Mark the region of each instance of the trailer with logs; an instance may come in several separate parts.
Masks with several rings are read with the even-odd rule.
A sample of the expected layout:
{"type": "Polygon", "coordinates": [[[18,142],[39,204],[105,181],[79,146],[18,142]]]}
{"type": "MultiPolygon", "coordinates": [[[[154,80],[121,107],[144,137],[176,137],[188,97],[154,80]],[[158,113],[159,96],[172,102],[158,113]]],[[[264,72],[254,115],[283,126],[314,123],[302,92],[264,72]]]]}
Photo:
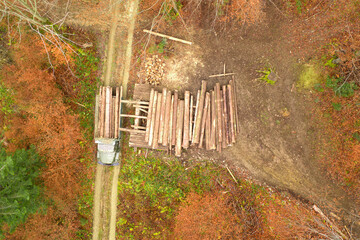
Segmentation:
{"type": "Polygon", "coordinates": [[[178,90],[170,91],[165,88],[153,88],[147,84],[135,84],[133,100],[122,100],[122,88],[101,87],[97,96],[95,130],[95,138],[98,145],[98,156],[103,164],[112,164],[117,157],[116,150],[121,132],[130,132],[129,147],[165,150],[171,153],[174,152],[177,157],[181,156],[182,149],[193,147],[220,151],[234,144],[236,140],[236,135],[239,131],[239,118],[237,110],[237,95],[234,81],[230,80],[228,84],[221,85],[217,82],[213,88],[207,91],[207,81],[202,81],[201,88],[193,96],[189,91],[185,91],[183,99],[179,98],[178,90]],[[125,127],[121,124],[123,118],[130,118],[129,124],[125,127]],[[125,106],[130,115],[122,112],[125,106]]]}

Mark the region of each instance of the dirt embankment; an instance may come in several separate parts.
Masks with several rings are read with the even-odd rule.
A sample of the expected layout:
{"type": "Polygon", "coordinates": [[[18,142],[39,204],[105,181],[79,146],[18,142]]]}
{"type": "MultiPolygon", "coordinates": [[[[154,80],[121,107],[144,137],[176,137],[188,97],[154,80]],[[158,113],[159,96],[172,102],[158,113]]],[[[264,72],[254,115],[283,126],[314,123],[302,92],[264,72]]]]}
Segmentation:
{"type": "MultiPolygon", "coordinates": [[[[240,168],[244,168],[256,178],[269,184],[288,191],[302,198],[327,209],[340,216],[345,216],[349,223],[354,220],[351,216],[358,213],[358,207],[342,189],[328,178],[317,162],[315,150],[317,136],[322,133],[315,128],[311,121],[312,100],[308,96],[308,92],[295,88],[303,62],[294,55],[284,29],[288,21],[276,13],[276,9],[270,8],[266,17],[262,23],[250,27],[233,29],[216,35],[211,29],[194,30],[190,33],[184,30],[183,37],[194,40],[194,45],[188,46],[175,44],[175,55],[166,61],[167,69],[167,78],[164,85],[172,89],[200,89],[201,80],[207,80],[209,89],[215,86],[215,82],[230,80],[222,78],[214,79],[207,76],[214,74],[222,73],[224,63],[228,72],[234,72],[237,86],[239,114],[240,114],[241,130],[235,145],[227,149],[220,154],[203,152],[199,153],[197,149],[188,151],[188,156],[200,155],[204,157],[226,162],[240,168]],[[273,86],[257,79],[260,75],[257,71],[266,69],[266,66],[272,68],[276,82],[273,86]]],[[[354,228],[360,228],[360,223],[355,223],[354,228]]]]}

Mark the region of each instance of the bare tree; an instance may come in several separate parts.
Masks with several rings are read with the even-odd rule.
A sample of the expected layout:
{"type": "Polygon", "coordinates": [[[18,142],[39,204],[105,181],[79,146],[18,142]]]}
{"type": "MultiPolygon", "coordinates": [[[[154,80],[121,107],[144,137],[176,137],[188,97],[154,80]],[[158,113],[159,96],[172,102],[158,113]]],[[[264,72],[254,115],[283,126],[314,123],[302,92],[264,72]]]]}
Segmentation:
{"type": "Polygon", "coordinates": [[[9,31],[16,25],[21,41],[21,34],[26,28],[21,28],[22,24],[26,26],[31,30],[38,34],[43,43],[48,56],[49,63],[52,66],[49,53],[47,47],[46,42],[54,45],[61,51],[67,63],[70,61],[64,51],[64,46],[68,46],[72,51],[73,49],[69,43],[75,43],[63,35],[60,30],[69,13],[68,10],[70,2],[67,1],[64,14],[60,17],[56,17],[56,5],[46,0],[0,0],[0,8],[1,16],[0,20],[7,19],[9,31]]]}

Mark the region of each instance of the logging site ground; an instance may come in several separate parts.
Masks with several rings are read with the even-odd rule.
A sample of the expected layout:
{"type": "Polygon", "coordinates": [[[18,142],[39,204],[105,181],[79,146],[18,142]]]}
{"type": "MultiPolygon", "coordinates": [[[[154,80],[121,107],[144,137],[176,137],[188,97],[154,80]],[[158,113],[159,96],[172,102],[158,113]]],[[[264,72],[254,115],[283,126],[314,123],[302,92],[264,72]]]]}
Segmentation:
{"type": "MultiPolygon", "coordinates": [[[[249,0],[219,1],[184,0],[138,1],[76,0],[70,4],[65,1],[54,2],[50,11],[45,11],[47,2],[38,11],[25,11],[23,15],[40,21],[12,15],[12,10],[6,10],[7,18],[2,20],[0,27],[0,225],[0,239],[360,239],[360,2],[356,0],[249,0]],[[149,84],[179,92],[179,98],[184,99],[184,91],[190,91],[195,97],[203,80],[207,81],[207,90],[213,89],[216,83],[228,84],[231,79],[235,82],[239,128],[235,143],[221,151],[199,149],[194,146],[182,151],[181,158],[167,152],[129,147],[129,135],[125,134],[121,138],[119,166],[105,166],[98,163],[93,135],[95,95],[101,86],[124,86],[124,99],[132,99],[135,84],[149,84]],[[167,35],[162,37],[147,33],[143,29],[167,35]],[[55,23],[55,29],[46,27],[50,23],[55,23]]],[[[125,120],[122,126],[132,126],[134,122],[125,120]]],[[[129,107],[125,113],[134,114],[129,107]]]]}

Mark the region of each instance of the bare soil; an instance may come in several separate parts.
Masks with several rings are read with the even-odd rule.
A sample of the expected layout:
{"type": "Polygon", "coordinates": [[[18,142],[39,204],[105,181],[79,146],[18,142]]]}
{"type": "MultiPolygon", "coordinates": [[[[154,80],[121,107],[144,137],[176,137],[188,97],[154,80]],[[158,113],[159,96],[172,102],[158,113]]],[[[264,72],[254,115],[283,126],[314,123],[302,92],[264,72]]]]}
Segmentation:
{"type": "MultiPolygon", "coordinates": [[[[266,12],[266,16],[263,22],[255,25],[234,27],[230,30],[216,34],[211,28],[206,26],[188,31],[180,27],[168,30],[167,34],[193,41],[194,45],[189,46],[179,43],[170,43],[174,49],[173,56],[165,60],[167,74],[162,85],[171,89],[190,90],[195,95],[201,84],[201,80],[208,80],[208,90],[214,87],[215,82],[228,82],[232,77],[209,78],[209,75],[222,73],[224,64],[227,72],[234,72],[237,90],[238,108],[241,125],[236,144],[220,153],[190,149],[185,154],[184,159],[197,157],[202,158],[213,159],[246,171],[256,179],[281,190],[285,190],[303,199],[331,211],[332,217],[340,216],[349,224],[354,222],[352,216],[359,212],[359,208],[351,198],[337,185],[330,180],[317,162],[315,148],[318,136],[322,133],[317,130],[311,121],[313,102],[308,92],[295,88],[301,69],[301,61],[294,55],[294,51],[284,30],[288,20],[284,19],[273,7],[269,6],[266,12]],[[257,71],[262,70],[269,65],[274,71],[276,82],[274,86],[257,79],[260,75],[257,71]]],[[[359,230],[360,223],[357,219],[352,227],[354,231],[359,230]]]]}

